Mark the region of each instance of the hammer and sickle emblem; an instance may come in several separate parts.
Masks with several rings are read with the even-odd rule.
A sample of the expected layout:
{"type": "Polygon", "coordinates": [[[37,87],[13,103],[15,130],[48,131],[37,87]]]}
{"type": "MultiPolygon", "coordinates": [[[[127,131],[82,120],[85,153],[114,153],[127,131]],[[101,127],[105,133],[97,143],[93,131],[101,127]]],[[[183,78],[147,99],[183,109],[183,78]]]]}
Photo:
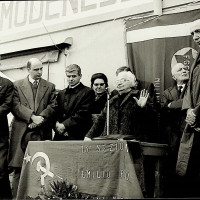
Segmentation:
{"type": "Polygon", "coordinates": [[[45,153],[41,152],[37,152],[37,154],[36,152],[32,158],[32,160],[31,164],[32,164],[34,160],[38,157],[40,157],[44,158],[46,166],[46,168],[41,165],[41,161],[39,161],[38,160],[36,169],[39,173],[40,171],[44,172],[41,176],[41,185],[44,185],[44,179],[46,176],[50,176],[52,179],[54,176],[55,175],[51,172],[50,171],[50,161],[48,157],[45,153]]]}

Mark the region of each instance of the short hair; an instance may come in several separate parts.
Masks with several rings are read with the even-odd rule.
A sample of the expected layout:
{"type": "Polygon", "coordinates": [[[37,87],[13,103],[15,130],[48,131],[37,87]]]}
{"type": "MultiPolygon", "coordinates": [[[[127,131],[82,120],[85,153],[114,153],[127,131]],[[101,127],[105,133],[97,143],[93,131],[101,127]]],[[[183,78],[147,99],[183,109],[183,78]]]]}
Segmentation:
{"type": "Polygon", "coordinates": [[[126,72],[130,71],[131,73],[131,69],[130,68],[126,66],[121,66],[123,67],[119,67],[116,72],[116,76],[118,76],[119,73],[124,71],[128,71],[126,72]]]}
{"type": "MultiPolygon", "coordinates": [[[[175,71],[174,71],[176,69],[176,67],[178,67],[178,66],[184,66],[187,67],[186,65],[184,65],[183,63],[178,63],[176,64],[171,68],[171,74],[172,74],[172,76],[174,76],[174,73],[175,71]]],[[[188,67],[189,68],[189,66],[188,67]]],[[[189,70],[189,69],[188,70],[189,70]]]]}
{"type": "Polygon", "coordinates": [[[126,76],[131,83],[132,85],[132,87],[134,87],[136,83],[136,78],[134,74],[129,71],[122,71],[118,77],[121,76],[126,76]]]}
{"type": "Polygon", "coordinates": [[[200,19],[198,19],[196,20],[191,23],[190,30],[190,34],[193,34],[193,32],[199,29],[200,29],[200,19]]]}
{"type": "Polygon", "coordinates": [[[95,80],[98,79],[103,79],[106,87],[108,87],[108,80],[105,74],[101,73],[96,73],[92,75],[91,80],[91,88],[93,85],[95,80]]]}
{"type": "Polygon", "coordinates": [[[42,63],[42,61],[37,58],[32,58],[28,60],[27,65],[27,69],[30,69],[32,65],[33,61],[38,61],[42,63]]]}
{"type": "Polygon", "coordinates": [[[81,70],[80,66],[79,66],[76,64],[72,64],[65,67],[65,73],[70,72],[68,73],[75,71],[77,71],[79,76],[81,75],[81,70]]]}

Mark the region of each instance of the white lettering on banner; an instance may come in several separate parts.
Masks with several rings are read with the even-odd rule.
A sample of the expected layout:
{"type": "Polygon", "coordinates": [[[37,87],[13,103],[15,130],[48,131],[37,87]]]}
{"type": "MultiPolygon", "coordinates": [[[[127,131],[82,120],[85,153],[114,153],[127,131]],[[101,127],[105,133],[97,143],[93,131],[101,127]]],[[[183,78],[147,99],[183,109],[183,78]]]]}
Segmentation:
{"type": "Polygon", "coordinates": [[[85,179],[95,179],[93,178],[102,179],[109,179],[110,177],[110,171],[100,171],[96,170],[98,171],[90,170],[82,170],[81,173],[81,177],[85,179]]]}
{"type": "Polygon", "coordinates": [[[95,15],[98,13],[97,10],[101,12],[107,12],[119,9],[126,5],[128,7],[129,4],[135,1],[131,0],[67,0],[55,1],[10,1],[6,2],[4,1],[0,3],[0,31],[36,24],[43,21],[50,21],[62,19],[69,20],[72,16],[72,18],[76,16],[80,18],[81,17],[95,15]]]}
{"type": "MultiPolygon", "coordinates": [[[[96,145],[96,149],[94,149],[98,151],[97,152],[115,151],[124,151],[128,152],[127,142],[126,144],[124,143],[111,143],[109,144],[100,144],[96,145]]],[[[81,146],[81,152],[84,153],[88,153],[92,150],[92,146],[82,145],[81,146]]]]}
{"type": "Polygon", "coordinates": [[[120,170],[120,177],[123,178],[128,181],[130,176],[129,172],[125,172],[124,170],[120,170]]]}

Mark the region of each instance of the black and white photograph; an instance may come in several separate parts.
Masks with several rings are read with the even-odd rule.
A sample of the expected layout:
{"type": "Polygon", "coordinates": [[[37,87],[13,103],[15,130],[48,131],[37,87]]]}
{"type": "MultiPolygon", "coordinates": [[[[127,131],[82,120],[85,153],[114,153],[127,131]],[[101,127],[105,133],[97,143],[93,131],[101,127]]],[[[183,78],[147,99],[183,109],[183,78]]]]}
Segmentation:
{"type": "Polygon", "coordinates": [[[165,199],[200,198],[200,67],[200,18],[200,0],[40,0],[28,1],[0,1],[0,199],[10,200],[89,199],[165,199]]]}

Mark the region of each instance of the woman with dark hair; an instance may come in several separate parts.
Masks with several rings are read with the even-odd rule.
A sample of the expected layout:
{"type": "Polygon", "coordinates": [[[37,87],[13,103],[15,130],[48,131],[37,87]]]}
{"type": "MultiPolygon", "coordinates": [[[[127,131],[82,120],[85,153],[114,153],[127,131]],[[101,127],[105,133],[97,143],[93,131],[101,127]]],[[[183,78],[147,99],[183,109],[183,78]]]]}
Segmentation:
{"type": "Polygon", "coordinates": [[[100,114],[100,113],[103,109],[104,108],[107,101],[107,96],[106,89],[108,86],[108,80],[105,74],[101,73],[96,73],[92,75],[91,80],[91,88],[94,90],[95,94],[95,102],[92,111],[93,114],[100,114]]]}

